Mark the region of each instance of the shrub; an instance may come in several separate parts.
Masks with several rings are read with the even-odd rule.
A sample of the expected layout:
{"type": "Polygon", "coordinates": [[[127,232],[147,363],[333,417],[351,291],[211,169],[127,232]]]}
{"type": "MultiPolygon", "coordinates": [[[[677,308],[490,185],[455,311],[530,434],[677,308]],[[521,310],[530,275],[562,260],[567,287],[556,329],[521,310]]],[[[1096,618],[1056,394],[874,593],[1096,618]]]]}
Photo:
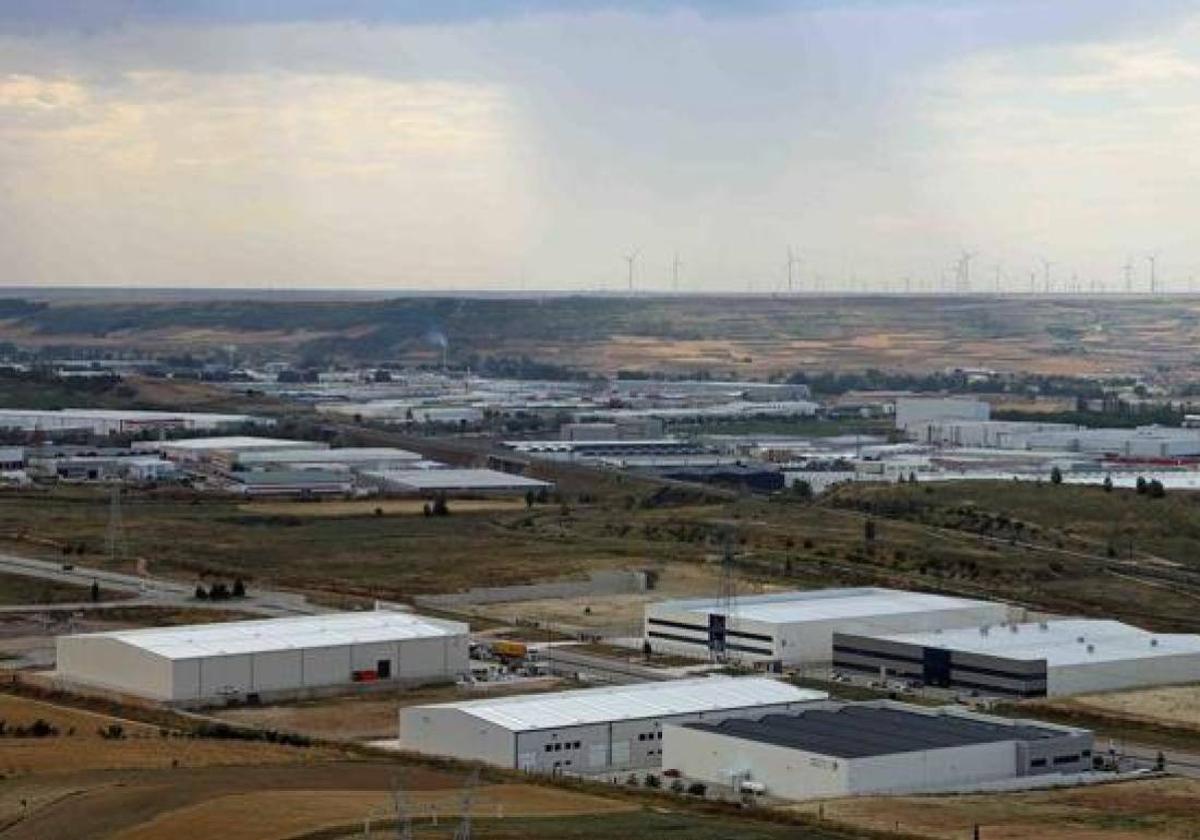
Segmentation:
{"type": "Polygon", "coordinates": [[[676,778],[671,782],[670,789],[672,793],[682,795],[686,790],[684,782],[680,779],[676,778]]]}
{"type": "Polygon", "coordinates": [[[645,779],[645,787],[652,789],[657,789],[661,788],[662,783],[660,778],[653,774],[648,774],[645,779]]]}
{"type": "Polygon", "coordinates": [[[117,723],[113,723],[105,727],[101,727],[98,731],[99,736],[106,740],[121,740],[126,737],[123,726],[117,723]]]}
{"type": "Polygon", "coordinates": [[[701,798],[705,797],[707,792],[707,788],[705,784],[700,782],[694,782],[687,787],[687,793],[690,795],[701,798]]]}

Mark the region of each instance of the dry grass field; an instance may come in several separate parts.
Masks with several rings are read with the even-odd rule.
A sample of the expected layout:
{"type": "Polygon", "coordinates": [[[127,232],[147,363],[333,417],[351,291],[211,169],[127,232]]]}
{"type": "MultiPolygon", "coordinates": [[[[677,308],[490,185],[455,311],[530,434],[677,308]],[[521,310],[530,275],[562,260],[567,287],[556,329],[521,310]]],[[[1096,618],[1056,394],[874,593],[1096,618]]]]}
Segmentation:
{"type": "MultiPolygon", "coordinates": [[[[280,840],[334,826],[361,823],[373,813],[377,821],[394,816],[394,807],[390,791],[337,790],[277,790],[225,795],[171,811],[113,836],[113,840],[206,840],[219,836],[225,840],[280,840]]],[[[553,817],[599,815],[634,811],[639,807],[632,803],[534,785],[501,784],[481,786],[477,791],[472,813],[479,817],[553,817]]],[[[461,814],[461,791],[452,786],[437,790],[418,790],[407,793],[408,806],[420,821],[449,823],[461,814]]]]}
{"type": "Polygon", "coordinates": [[[1068,711],[1102,715],[1129,721],[1175,727],[1184,727],[1200,730],[1200,685],[1186,685],[1141,690],[1082,695],[1039,702],[1038,705],[1068,711]]]}
{"type": "MultiPolygon", "coordinates": [[[[426,501],[422,499],[380,499],[376,500],[325,500],[310,502],[263,501],[239,505],[238,509],[248,514],[292,517],[359,517],[380,515],[423,516],[426,501]]],[[[470,514],[500,512],[518,512],[527,508],[523,498],[491,498],[487,499],[455,499],[450,502],[453,514],[470,514]]]]}
{"type": "MultiPolygon", "coordinates": [[[[954,840],[971,837],[974,825],[979,824],[984,840],[1189,840],[1200,835],[1200,781],[1188,779],[1160,779],[1117,783],[1082,788],[1008,794],[849,799],[824,803],[825,818],[864,828],[882,831],[901,831],[927,837],[954,840]]],[[[797,810],[813,814],[818,806],[806,803],[797,810]]]]}

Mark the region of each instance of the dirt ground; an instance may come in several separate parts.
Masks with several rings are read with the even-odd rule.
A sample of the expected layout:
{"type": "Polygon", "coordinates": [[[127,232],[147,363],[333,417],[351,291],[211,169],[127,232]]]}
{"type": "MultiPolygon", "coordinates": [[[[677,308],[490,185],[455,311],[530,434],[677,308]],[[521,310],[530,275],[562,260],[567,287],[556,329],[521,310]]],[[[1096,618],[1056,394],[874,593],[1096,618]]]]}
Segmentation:
{"type": "MultiPolygon", "coordinates": [[[[1077,840],[1128,840],[1152,838],[1179,840],[1200,836],[1200,781],[1188,779],[1156,779],[1059,790],[1008,794],[847,799],[823,803],[824,817],[868,829],[913,833],[949,840],[970,837],[976,824],[985,840],[1077,840]]],[[[815,814],[818,805],[806,804],[796,810],[815,814]]]]}
{"type": "Polygon", "coordinates": [[[1187,685],[1142,690],[1077,696],[1066,699],[1049,701],[1043,704],[1053,708],[1073,711],[1079,710],[1117,716],[1143,722],[1200,728],[1200,685],[1187,685]]]}
{"type": "MultiPolygon", "coordinates": [[[[309,517],[342,517],[374,515],[376,510],[382,510],[382,515],[422,515],[426,501],[422,499],[382,499],[353,501],[341,500],[325,500],[314,502],[255,502],[239,505],[241,511],[262,515],[309,517]]],[[[452,513],[508,512],[523,510],[526,505],[522,498],[493,498],[489,499],[452,499],[448,502],[452,513]]]]}
{"type": "Polygon", "coordinates": [[[493,683],[467,690],[451,685],[355,697],[337,697],[292,704],[219,710],[214,715],[230,722],[300,733],[320,738],[361,740],[365,741],[395,738],[397,733],[397,709],[402,706],[447,702],[552,689],[559,681],[554,678],[513,684],[493,683]]]}
{"type": "Polygon", "coordinates": [[[718,569],[714,566],[677,563],[661,568],[655,589],[644,593],[521,601],[463,608],[473,614],[508,623],[530,620],[609,630],[624,627],[640,632],[646,604],[672,598],[715,596],[719,590],[718,569]]]}
{"type": "Polygon", "coordinates": [[[8,734],[0,736],[0,774],[9,779],[103,769],[181,768],[250,763],[266,765],[328,759],[334,752],[318,748],[301,749],[256,742],[188,738],[168,733],[165,737],[158,727],[0,693],[0,717],[9,733],[18,726],[27,728],[40,718],[58,730],[58,734],[44,737],[18,737],[8,734]],[[102,737],[100,732],[114,725],[121,726],[121,738],[102,737]]]}

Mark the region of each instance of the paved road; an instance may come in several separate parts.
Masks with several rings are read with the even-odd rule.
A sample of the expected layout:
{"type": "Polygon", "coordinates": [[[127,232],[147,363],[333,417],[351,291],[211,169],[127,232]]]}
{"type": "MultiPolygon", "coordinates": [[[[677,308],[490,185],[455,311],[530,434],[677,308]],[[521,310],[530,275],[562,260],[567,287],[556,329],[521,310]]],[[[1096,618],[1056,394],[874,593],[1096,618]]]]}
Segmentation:
{"type": "Polygon", "coordinates": [[[104,588],[136,595],[135,599],[99,604],[92,603],[43,605],[17,605],[0,608],[4,612],[36,612],[48,609],[95,609],[104,606],[187,606],[193,608],[226,609],[275,616],[314,614],[329,611],[324,608],[310,603],[305,596],[294,593],[266,590],[251,590],[251,597],[225,602],[202,601],[194,598],[194,586],[176,581],[148,576],[144,577],[90,567],[76,565],[68,571],[59,563],[0,553],[0,573],[16,574],[89,588],[94,581],[104,588]]]}

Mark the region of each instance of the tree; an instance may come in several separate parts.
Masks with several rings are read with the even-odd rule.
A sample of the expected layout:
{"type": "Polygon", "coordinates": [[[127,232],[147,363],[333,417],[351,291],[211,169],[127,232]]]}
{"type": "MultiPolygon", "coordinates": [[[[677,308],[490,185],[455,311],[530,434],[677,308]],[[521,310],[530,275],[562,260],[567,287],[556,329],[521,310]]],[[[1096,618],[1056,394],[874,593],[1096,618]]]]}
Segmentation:
{"type": "Polygon", "coordinates": [[[236,598],[242,598],[246,597],[246,588],[243,580],[239,576],[235,581],[233,585],[232,595],[236,598]]]}
{"type": "Polygon", "coordinates": [[[661,779],[657,776],[653,774],[648,774],[645,779],[645,787],[652,789],[659,789],[661,786],[661,779]]]}
{"type": "Polygon", "coordinates": [[[434,500],[432,508],[432,514],[435,516],[448,516],[450,512],[447,504],[447,500],[445,494],[439,494],[434,500]]]}
{"type": "Polygon", "coordinates": [[[210,600],[228,600],[231,596],[228,586],[223,582],[216,582],[211,585],[209,591],[208,596],[210,600]]]}
{"type": "Polygon", "coordinates": [[[202,584],[197,584],[194,595],[197,600],[207,600],[209,596],[208,592],[202,584]]]}
{"type": "Polygon", "coordinates": [[[94,603],[100,601],[100,588],[97,581],[93,580],[90,590],[91,601],[94,603]]]}
{"type": "Polygon", "coordinates": [[[1113,489],[1113,483],[1111,475],[1106,475],[1103,485],[1104,491],[1111,493],[1113,489]]]}
{"type": "Polygon", "coordinates": [[[651,644],[649,640],[645,640],[642,646],[642,650],[643,656],[646,661],[650,661],[652,654],[652,648],[651,644]]]}
{"type": "Polygon", "coordinates": [[[525,495],[525,501],[527,509],[531,509],[534,505],[535,501],[535,495],[533,490],[528,490],[525,495]]]}
{"type": "Polygon", "coordinates": [[[1059,485],[1062,483],[1063,479],[1062,471],[1058,466],[1054,466],[1051,471],[1050,480],[1053,485],[1059,485]]]}
{"type": "Polygon", "coordinates": [[[804,500],[809,500],[814,496],[812,486],[807,480],[799,479],[792,483],[792,492],[798,498],[804,500]]]}
{"type": "Polygon", "coordinates": [[[1136,483],[1136,493],[1143,496],[1147,491],[1147,483],[1144,477],[1138,476],[1136,483]]]}
{"type": "Polygon", "coordinates": [[[423,507],[423,514],[426,518],[432,516],[432,508],[430,503],[426,502],[423,507]]]}
{"type": "Polygon", "coordinates": [[[1150,498],[1160,499],[1166,496],[1165,488],[1161,481],[1157,479],[1154,479],[1147,483],[1146,492],[1150,498]]]}
{"type": "Polygon", "coordinates": [[[873,519],[867,519],[864,524],[864,538],[866,542],[870,543],[874,541],[876,537],[876,526],[873,519]]]}

